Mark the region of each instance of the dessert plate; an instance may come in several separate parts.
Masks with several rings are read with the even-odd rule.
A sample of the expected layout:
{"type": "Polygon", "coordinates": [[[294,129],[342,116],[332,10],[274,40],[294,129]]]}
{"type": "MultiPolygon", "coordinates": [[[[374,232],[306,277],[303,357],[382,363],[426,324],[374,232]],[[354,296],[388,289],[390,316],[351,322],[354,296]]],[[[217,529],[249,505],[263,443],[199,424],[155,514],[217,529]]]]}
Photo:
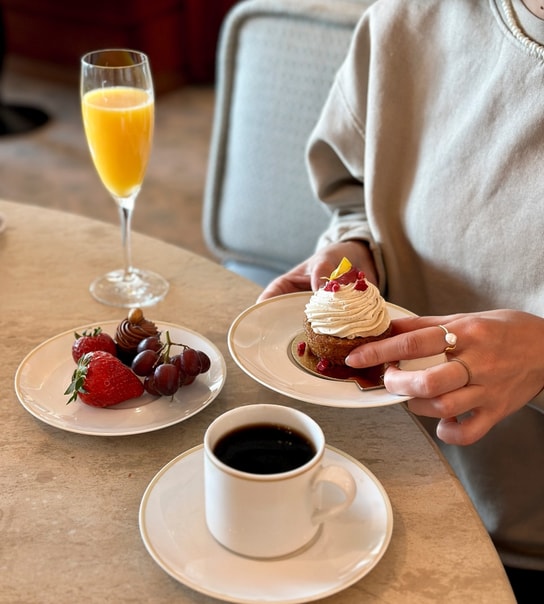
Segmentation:
{"type": "Polygon", "coordinates": [[[209,356],[211,363],[209,371],[198,376],[194,383],[182,388],[172,397],[155,397],[147,393],[136,399],[132,399],[111,407],[99,408],[87,405],[78,400],[67,405],[68,396],[63,394],[70,383],[72,374],[76,366],[71,355],[71,347],[74,340],[74,333],[100,325],[105,332],[113,336],[119,321],[106,321],[99,324],[83,326],[64,332],[45,341],[29,353],[20,364],[15,375],[15,390],[19,400],[26,410],[41,421],[66,431],[89,435],[114,436],[137,434],[158,430],[185,420],[208,406],[217,396],[223,387],[226,376],[226,365],[223,356],[214,344],[196,332],[170,323],[156,323],[160,331],[169,331],[172,340],[203,351],[209,356]]]}
{"type": "Polygon", "coordinates": [[[139,520],[141,536],[149,554],[162,569],[175,579],[198,592],[227,601],[245,604],[292,604],[311,601],[328,596],[343,590],[362,578],[374,568],[386,551],[392,535],[393,519],[391,504],[383,487],[372,473],[356,460],[331,446],[326,448],[324,462],[345,466],[353,475],[357,484],[357,493],[354,503],[345,513],[325,523],[318,539],[298,555],[272,560],[257,560],[236,555],[218,544],[207,530],[204,516],[203,449],[201,445],[178,456],[160,470],[147,487],[140,505],[139,520]]]}
{"type": "MultiPolygon", "coordinates": [[[[298,400],[326,406],[357,408],[381,406],[395,404],[409,399],[411,397],[392,394],[383,388],[361,391],[356,383],[350,380],[344,381],[331,380],[307,372],[292,359],[291,350],[293,339],[301,330],[304,308],[311,294],[307,292],[299,292],[275,297],[256,304],[243,311],[234,321],[229,329],[228,340],[229,352],[234,360],[241,369],[258,382],[279,393],[298,400]]],[[[401,367],[406,370],[422,369],[445,361],[445,356],[441,354],[425,358],[401,362],[401,367]]],[[[387,303],[391,319],[415,315],[411,312],[393,304],[387,303]]]]}

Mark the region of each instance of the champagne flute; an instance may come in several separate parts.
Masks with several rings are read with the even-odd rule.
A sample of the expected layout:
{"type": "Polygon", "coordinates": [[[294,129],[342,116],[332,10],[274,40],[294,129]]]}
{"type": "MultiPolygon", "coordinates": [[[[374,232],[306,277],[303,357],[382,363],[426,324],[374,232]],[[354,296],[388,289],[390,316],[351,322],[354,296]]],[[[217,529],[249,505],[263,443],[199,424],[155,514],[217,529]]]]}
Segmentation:
{"type": "Polygon", "coordinates": [[[124,256],[124,268],[112,271],[96,279],[90,286],[90,291],[94,298],[105,304],[123,307],[143,307],[158,303],[166,294],[170,285],[163,277],[153,272],[133,267],[131,255],[131,221],[136,199],[141,188],[151,149],[154,124],[154,91],[148,58],[144,53],[125,49],[105,49],[88,53],[81,58],[81,103],[84,128],[92,159],[101,181],[113,198],[119,210],[124,256]]]}

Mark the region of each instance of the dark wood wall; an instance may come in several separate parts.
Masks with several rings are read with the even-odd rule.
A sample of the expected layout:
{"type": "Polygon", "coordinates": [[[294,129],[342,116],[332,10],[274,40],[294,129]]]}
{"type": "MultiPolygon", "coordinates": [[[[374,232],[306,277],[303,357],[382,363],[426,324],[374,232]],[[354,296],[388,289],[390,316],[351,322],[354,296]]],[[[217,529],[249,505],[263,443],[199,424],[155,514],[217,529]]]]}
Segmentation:
{"type": "Polygon", "coordinates": [[[212,83],[215,75],[215,57],[219,31],[225,15],[238,0],[94,0],[88,3],[76,0],[0,0],[4,14],[7,52],[33,60],[79,71],[79,58],[89,50],[110,47],[130,47],[147,53],[150,58],[157,92],[166,91],[187,83],[212,83]]]}

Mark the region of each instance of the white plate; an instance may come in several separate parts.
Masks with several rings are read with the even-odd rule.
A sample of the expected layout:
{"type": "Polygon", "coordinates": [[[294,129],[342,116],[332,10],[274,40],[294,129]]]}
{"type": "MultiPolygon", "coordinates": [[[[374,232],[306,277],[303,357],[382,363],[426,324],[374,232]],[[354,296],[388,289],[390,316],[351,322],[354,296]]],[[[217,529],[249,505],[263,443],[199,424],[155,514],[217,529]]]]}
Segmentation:
{"type": "MultiPolygon", "coordinates": [[[[310,374],[291,360],[289,351],[292,340],[302,329],[302,321],[305,306],[311,294],[306,292],[301,292],[274,297],[252,306],[240,314],[231,325],[228,335],[228,343],[230,354],[241,369],[258,382],[277,392],[298,400],[327,406],[356,408],[382,406],[398,403],[406,400],[410,397],[391,394],[384,389],[361,391],[354,382],[346,381],[333,381],[310,374]]],[[[440,354],[422,359],[401,362],[402,369],[422,369],[444,361],[444,355],[440,354]]],[[[414,314],[398,306],[388,303],[388,308],[391,318],[414,316],[414,314]]]]}
{"type": "MultiPolygon", "coordinates": [[[[210,358],[211,363],[209,371],[198,376],[193,384],[182,388],[172,397],[154,397],[146,393],[139,397],[108,408],[92,407],[77,400],[67,405],[68,396],[63,394],[70,383],[72,374],[76,366],[71,355],[71,347],[74,340],[74,332],[80,333],[86,329],[90,329],[98,324],[84,326],[64,332],[44,342],[29,353],[20,364],[15,376],[15,389],[20,402],[27,411],[45,423],[67,431],[90,435],[113,436],[137,434],[158,430],[185,420],[203,409],[213,401],[222,389],[226,376],[226,365],[223,356],[214,344],[194,331],[169,323],[156,323],[160,331],[170,331],[171,340],[204,351],[210,358]]],[[[113,335],[119,321],[107,321],[99,324],[105,332],[113,335]]]]}
{"type": "Polygon", "coordinates": [[[227,601],[245,604],[268,603],[295,604],[329,596],[346,588],[365,576],[379,561],[387,549],[392,535],[393,520],[391,504],[385,491],[374,475],[355,459],[332,447],[326,448],[325,463],[341,464],[353,473],[358,488],[355,501],[345,513],[326,523],[318,539],[300,554],[277,560],[256,560],[239,556],[227,550],[216,542],[207,530],[203,506],[203,447],[198,446],[178,456],[159,471],[145,491],[140,507],[139,519],[141,536],[150,555],[163,570],[175,579],[198,592],[227,601]]]}

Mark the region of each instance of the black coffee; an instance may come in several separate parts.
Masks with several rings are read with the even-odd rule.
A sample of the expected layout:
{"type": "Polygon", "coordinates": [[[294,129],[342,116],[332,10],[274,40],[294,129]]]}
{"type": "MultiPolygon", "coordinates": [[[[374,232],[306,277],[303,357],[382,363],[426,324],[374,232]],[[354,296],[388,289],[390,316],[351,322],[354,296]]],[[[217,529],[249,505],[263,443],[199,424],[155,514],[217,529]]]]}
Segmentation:
{"type": "Polygon", "coordinates": [[[316,450],[313,444],[306,436],[285,426],[270,424],[254,424],[238,428],[223,436],[217,443],[213,451],[217,458],[230,467],[242,471],[255,474],[272,474],[290,471],[307,463],[315,455],[316,450]]]}

